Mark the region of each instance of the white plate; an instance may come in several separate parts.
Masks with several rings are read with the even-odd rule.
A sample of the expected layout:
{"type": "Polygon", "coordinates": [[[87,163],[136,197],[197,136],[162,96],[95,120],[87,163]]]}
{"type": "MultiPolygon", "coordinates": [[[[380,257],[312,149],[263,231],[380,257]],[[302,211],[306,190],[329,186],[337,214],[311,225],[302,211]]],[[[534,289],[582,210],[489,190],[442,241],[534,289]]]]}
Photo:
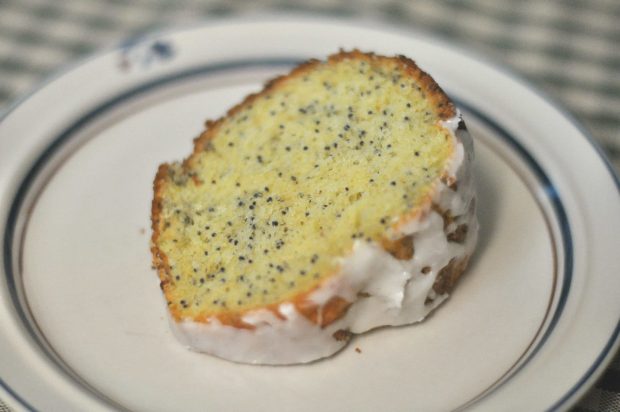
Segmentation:
{"type": "Polygon", "coordinates": [[[574,403],[603,369],[619,342],[620,285],[617,235],[620,231],[618,183],[593,145],[567,116],[511,75],[433,39],[381,26],[323,19],[297,17],[213,22],[198,27],[156,35],[95,56],[57,77],[15,106],[0,123],[0,230],[3,235],[2,275],[0,279],[0,395],[18,409],[51,410],[252,410],[256,411],[447,410],[469,406],[487,411],[563,409],[574,403]],[[159,162],[184,158],[205,119],[215,117],[273,75],[284,72],[301,59],[325,56],[341,47],[412,56],[458,101],[476,141],[481,242],[471,267],[452,297],[425,323],[409,327],[384,329],[358,337],[338,356],[305,366],[267,367],[239,365],[184,350],[170,334],[149,252],[149,216],[152,178],[159,162]]]}

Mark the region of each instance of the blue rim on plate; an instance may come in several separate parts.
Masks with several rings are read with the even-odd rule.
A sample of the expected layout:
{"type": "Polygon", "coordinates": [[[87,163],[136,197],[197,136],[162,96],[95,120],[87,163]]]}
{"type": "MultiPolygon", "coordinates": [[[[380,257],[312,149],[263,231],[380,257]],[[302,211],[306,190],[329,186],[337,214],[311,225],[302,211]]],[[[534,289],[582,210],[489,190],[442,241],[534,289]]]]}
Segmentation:
{"type": "MultiPolygon", "coordinates": [[[[30,323],[26,312],[19,302],[18,289],[13,271],[14,265],[13,260],[17,218],[25,198],[38,174],[51,157],[82,128],[115,106],[129,99],[167,84],[186,79],[234,69],[255,67],[291,66],[305,59],[294,57],[263,58],[254,60],[238,60],[212,65],[208,65],[163,76],[125,92],[101,104],[80,118],[53,139],[33,164],[22,181],[12,202],[4,234],[4,267],[13,304],[30,335],[37,341],[37,334],[30,323]]],[[[519,142],[507,129],[481,110],[462,99],[456,98],[455,102],[479,119],[505,141],[524,163],[528,165],[545,191],[545,195],[551,204],[557,220],[560,224],[561,241],[564,252],[564,276],[557,306],[542,337],[524,361],[513,370],[508,378],[500,383],[500,387],[529,362],[543,345],[560,318],[570,291],[573,269],[573,247],[571,231],[563,204],[555,187],[542,166],[519,142]]],[[[595,361],[582,377],[556,402],[551,406],[551,410],[562,407],[592,376],[606,359],[620,335],[620,320],[616,328],[595,361]]],[[[559,105],[530,86],[513,73],[503,68],[498,69],[507,74],[548,102],[582,132],[606,166],[614,180],[616,187],[620,192],[620,181],[609,163],[602,154],[602,150],[586,132],[584,128],[559,105]]],[[[0,386],[24,407],[31,410],[35,409],[0,378],[0,386]]],[[[2,117],[6,117],[12,110],[8,110],[2,117]]]]}
{"type": "MultiPolygon", "coordinates": [[[[197,76],[202,76],[217,72],[250,67],[281,66],[292,66],[304,60],[299,58],[270,58],[265,59],[233,61],[189,70],[160,78],[130,90],[102,104],[79,119],[57,136],[34,163],[19,186],[11,207],[4,236],[4,257],[6,275],[14,305],[32,337],[36,340],[37,334],[30,324],[24,308],[20,305],[14,272],[13,251],[17,217],[32,183],[51,156],[69,140],[83,127],[112,108],[129,99],[158,87],[177,81],[197,76]]],[[[552,204],[561,228],[563,247],[565,251],[564,280],[558,304],[553,314],[551,321],[542,338],[526,359],[511,375],[517,372],[534,356],[550,334],[560,317],[570,289],[572,274],[572,242],[570,230],[564,207],[550,179],[535,158],[504,128],[480,110],[460,99],[454,99],[457,105],[473,114],[500,135],[522,159],[531,167],[552,204]]],[[[1,381],[1,385],[11,393],[16,395],[14,391],[1,381]]],[[[23,400],[19,398],[26,408],[34,409],[23,400]]]]}

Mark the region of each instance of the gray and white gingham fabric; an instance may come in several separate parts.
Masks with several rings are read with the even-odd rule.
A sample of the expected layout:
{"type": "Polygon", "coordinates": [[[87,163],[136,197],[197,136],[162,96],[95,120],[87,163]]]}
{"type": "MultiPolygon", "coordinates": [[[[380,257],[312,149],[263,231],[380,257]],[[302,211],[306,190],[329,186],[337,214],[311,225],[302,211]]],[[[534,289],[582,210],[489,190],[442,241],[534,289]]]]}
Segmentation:
{"type": "MultiPolygon", "coordinates": [[[[254,0],[141,0],[129,2],[121,0],[90,1],[78,0],[0,0],[0,113],[14,99],[27,92],[45,77],[63,65],[101,47],[119,43],[122,39],[157,28],[193,22],[201,19],[252,12],[310,12],[352,17],[373,17],[426,31],[478,52],[515,71],[562,104],[588,129],[610,159],[616,171],[620,173],[620,0],[461,0],[254,0]]],[[[605,411],[620,411],[620,356],[618,356],[595,386],[573,410],[582,412],[605,411]]],[[[8,410],[0,400],[0,412],[8,410]]]]}

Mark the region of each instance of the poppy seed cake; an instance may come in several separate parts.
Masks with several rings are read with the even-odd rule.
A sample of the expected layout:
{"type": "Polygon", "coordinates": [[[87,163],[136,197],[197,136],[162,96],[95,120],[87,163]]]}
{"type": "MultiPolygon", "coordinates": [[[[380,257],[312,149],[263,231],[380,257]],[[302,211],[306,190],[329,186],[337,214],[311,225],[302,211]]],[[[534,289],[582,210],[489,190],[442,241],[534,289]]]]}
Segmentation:
{"type": "Polygon", "coordinates": [[[335,53],[324,62],[312,60],[269,82],[260,93],[251,95],[216,122],[207,122],[207,128],[195,141],[193,153],[182,163],[161,164],[155,179],[152,209],[152,252],[176,337],[193,349],[244,363],[285,364],[307,362],[331,355],[344,346],[352,334],[387,325],[401,325],[420,321],[445,299],[466,266],[475,246],[478,229],[470,167],[473,156],[472,142],[455,107],[433,79],[404,56],[386,57],[356,51],[335,53]]]}

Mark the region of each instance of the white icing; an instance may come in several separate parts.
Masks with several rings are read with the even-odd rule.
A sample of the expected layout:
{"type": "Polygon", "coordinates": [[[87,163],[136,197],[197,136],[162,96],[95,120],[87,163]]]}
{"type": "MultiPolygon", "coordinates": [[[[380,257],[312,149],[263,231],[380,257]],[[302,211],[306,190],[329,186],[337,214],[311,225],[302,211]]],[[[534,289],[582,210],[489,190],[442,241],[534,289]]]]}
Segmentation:
{"type": "Polygon", "coordinates": [[[308,362],[331,355],[344,346],[345,342],[335,340],[332,335],[338,330],[338,326],[333,324],[325,328],[316,325],[299,313],[291,303],[284,303],[279,306],[278,310],[287,320],[281,319],[269,310],[263,309],[252,312],[243,317],[244,322],[255,327],[254,330],[237,328],[223,324],[214,318],[207,324],[190,321],[175,322],[171,320],[172,329],[179,340],[193,350],[209,353],[225,359],[237,362],[259,364],[287,364],[308,362]]]}
{"type": "Polygon", "coordinates": [[[360,333],[382,326],[408,324],[420,321],[447,298],[447,294],[438,296],[432,287],[440,271],[453,259],[466,259],[473,251],[477,239],[478,223],[475,215],[474,194],[470,165],[473,155],[473,145],[468,132],[457,129],[461,118],[457,115],[441,124],[450,131],[455,142],[455,150],[445,172],[457,181],[457,189],[453,190],[441,182],[437,182],[433,202],[456,218],[447,229],[448,234],[462,224],[469,226],[464,243],[449,242],[445,233],[443,218],[429,206],[418,219],[413,219],[389,234],[394,240],[411,234],[416,252],[410,260],[398,260],[374,242],[355,241],[351,254],[339,260],[340,272],[331,278],[309,296],[309,300],[321,307],[334,297],[340,297],[352,303],[344,316],[325,327],[315,324],[299,313],[292,303],[284,303],[277,307],[280,317],[266,309],[252,311],[243,316],[242,321],[255,329],[243,329],[221,324],[216,318],[204,324],[187,320],[179,322],[171,321],[173,331],[179,340],[194,350],[205,352],[236,362],[260,364],[287,364],[308,362],[332,355],[346,345],[346,340],[336,340],[333,335],[336,331],[343,330],[360,333]]]}

